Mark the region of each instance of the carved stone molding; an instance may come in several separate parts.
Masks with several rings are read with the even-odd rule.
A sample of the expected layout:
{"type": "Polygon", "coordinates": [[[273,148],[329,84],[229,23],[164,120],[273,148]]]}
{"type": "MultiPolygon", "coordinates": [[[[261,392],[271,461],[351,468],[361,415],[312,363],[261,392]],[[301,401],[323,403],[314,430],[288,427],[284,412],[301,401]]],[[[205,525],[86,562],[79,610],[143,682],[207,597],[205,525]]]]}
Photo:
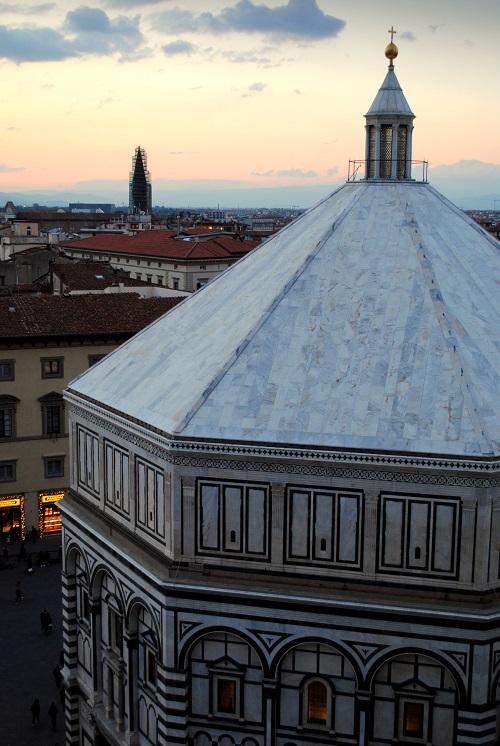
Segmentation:
{"type": "Polygon", "coordinates": [[[118,423],[118,418],[113,422],[72,404],[72,411],[82,419],[173,465],[203,469],[212,468],[292,475],[305,475],[366,480],[476,488],[500,486],[497,464],[466,462],[444,459],[373,455],[259,446],[190,443],[168,440],[151,431],[151,439],[143,437],[118,423]],[[431,468],[437,470],[432,472],[398,471],[388,471],[383,465],[408,469],[413,468],[431,468]],[[482,471],[482,476],[462,476],[455,473],[438,473],[444,470],[455,470],[482,471]],[[335,466],[325,462],[341,462],[345,466],[335,466]],[[323,463],[305,463],[309,461],[318,461],[323,463]],[[245,456],[247,460],[241,460],[237,457],[245,456]],[[287,459],[286,463],[276,459],[287,459]],[[361,468],[360,464],[366,464],[366,468],[361,468]],[[224,455],[234,457],[224,459],[224,455]],[[170,448],[175,447],[175,454],[170,448]]]}

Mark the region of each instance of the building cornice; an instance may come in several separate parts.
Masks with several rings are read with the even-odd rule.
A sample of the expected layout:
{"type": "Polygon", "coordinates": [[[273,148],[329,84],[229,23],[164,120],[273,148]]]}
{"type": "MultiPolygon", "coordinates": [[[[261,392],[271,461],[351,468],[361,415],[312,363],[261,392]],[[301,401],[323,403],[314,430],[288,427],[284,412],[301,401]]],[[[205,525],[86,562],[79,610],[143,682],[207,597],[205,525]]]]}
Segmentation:
{"type": "Polygon", "coordinates": [[[499,464],[497,459],[475,459],[442,457],[433,455],[412,456],[393,453],[344,451],[332,449],[310,449],[285,445],[277,447],[273,445],[199,441],[176,439],[117,413],[103,408],[67,390],[64,397],[70,402],[72,413],[103,430],[107,431],[174,465],[198,468],[239,469],[246,471],[282,474],[304,474],[340,478],[375,479],[384,481],[457,486],[482,487],[500,486],[499,464]]]}

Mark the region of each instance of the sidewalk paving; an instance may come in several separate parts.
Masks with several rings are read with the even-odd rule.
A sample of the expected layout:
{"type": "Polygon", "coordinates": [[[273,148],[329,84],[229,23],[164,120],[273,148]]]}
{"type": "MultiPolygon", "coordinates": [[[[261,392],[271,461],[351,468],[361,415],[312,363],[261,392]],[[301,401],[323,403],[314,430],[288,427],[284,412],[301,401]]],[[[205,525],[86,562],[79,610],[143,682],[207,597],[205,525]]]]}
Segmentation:
{"type": "Polygon", "coordinates": [[[26,543],[26,551],[34,553],[34,572],[27,575],[25,562],[17,562],[20,544],[9,545],[11,568],[0,571],[0,746],[64,746],[64,714],[53,674],[54,667],[58,664],[62,643],[61,582],[61,564],[60,560],[46,567],[36,567],[36,554],[40,551],[50,551],[53,558],[61,544],[61,534],[39,539],[36,544],[26,543]],[[46,635],[41,632],[39,614],[44,608],[50,613],[53,621],[53,632],[46,635]],[[40,726],[32,728],[30,706],[36,697],[41,701],[40,726]],[[48,710],[53,700],[59,711],[56,731],[52,732],[48,710]],[[15,604],[15,585],[20,580],[24,600],[22,604],[15,604]]]}

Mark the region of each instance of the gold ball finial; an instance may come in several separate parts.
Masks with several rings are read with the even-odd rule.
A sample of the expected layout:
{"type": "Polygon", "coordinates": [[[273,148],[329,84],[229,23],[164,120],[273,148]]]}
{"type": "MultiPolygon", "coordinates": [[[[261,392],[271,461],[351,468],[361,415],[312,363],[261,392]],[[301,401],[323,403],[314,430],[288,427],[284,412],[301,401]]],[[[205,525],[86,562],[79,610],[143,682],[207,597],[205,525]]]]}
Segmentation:
{"type": "Polygon", "coordinates": [[[396,31],[391,25],[391,29],[387,32],[391,34],[391,41],[385,49],[385,55],[389,60],[391,65],[393,64],[393,60],[398,56],[398,50],[397,46],[393,42],[393,37],[396,31]]]}

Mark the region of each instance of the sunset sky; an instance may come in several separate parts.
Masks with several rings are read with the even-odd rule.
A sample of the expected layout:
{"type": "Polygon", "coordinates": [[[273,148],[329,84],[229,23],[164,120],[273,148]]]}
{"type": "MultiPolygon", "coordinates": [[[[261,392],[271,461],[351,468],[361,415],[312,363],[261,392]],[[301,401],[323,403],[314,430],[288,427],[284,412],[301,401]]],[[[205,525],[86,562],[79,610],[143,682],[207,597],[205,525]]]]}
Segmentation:
{"type": "Polygon", "coordinates": [[[3,93],[1,117],[0,191],[91,189],[101,183],[117,190],[115,201],[128,196],[120,190],[127,179],[134,150],[139,144],[146,149],[154,187],[169,182],[277,187],[331,184],[346,177],[349,159],[364,158],[364,117],[386,74],[385,46],[391,40],[387,30],[394,25],[399,52],[395,72],[416,118],[413,142],[413,158],[428,160],[431,168],[474,160],[487,165],[500,199],[500,99],[498,95],[500,4],[499,0],[248,0],[103,0],[97,5],[68,0],[32,4],[0,1],[0,51],[3,93]]]}

